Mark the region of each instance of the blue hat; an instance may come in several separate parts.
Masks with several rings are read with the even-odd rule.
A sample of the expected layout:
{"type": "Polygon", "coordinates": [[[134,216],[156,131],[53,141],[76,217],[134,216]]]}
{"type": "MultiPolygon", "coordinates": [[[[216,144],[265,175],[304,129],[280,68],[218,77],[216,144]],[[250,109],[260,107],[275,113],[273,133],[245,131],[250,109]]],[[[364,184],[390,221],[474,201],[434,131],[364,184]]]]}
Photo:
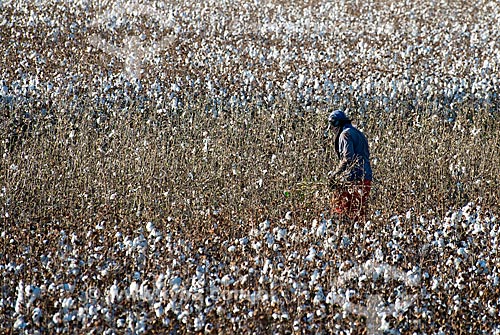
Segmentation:
{"type": "Polygon", "coordinates": [[[332,112],[331,112],[329,116],[328,115],[328,120],[330,123],[334,123],[336,121],[350,121],[350,120],[342,110],[336,110],[332,112]]]}

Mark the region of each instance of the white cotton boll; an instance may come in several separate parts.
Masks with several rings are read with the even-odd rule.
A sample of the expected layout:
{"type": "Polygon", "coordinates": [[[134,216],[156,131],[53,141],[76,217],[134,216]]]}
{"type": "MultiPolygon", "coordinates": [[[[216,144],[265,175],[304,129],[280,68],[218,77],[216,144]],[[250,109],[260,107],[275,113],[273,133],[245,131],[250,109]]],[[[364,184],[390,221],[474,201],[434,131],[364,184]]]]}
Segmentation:
{"type": "Polygon", "coordinates": [[[136,281],[132,281],[129,288],[129,298],[136,300],[137,298],[139,287],[138,283],[136,281]]]}
{"type": "Polygon", "coordinates": [[[289,211],[285,214],[285,219],[287,220],[291,220],[292,218],[292,213],[293,212],[289,211]]]}
{"type": "Polygon", "coordinates": [[[316,251],[315,249],[311,247],[309,251],[308,257],[307,255],[305,259],[305,260],[309,262],[312,262],[314,259],[316,255],[316,251]]]}
{"type": "Polygon", "coordinates": [[[334,243],[336,239],[336,237],[337,236],[334,235],[330,236],[327,240],[328,245],[330,246],[334,246],[334,243]]]}
{"type": "Polygon", "coordinates": [[[116,280],[115,280],[114,284],[110,287],[109,294],[109,298],[111,303],[115,303],[117,301],[119,293],[119,291],[116,280]]]}
{"type": "Polygon", "coordinates": [[[157,290],[161,290],[164,286],[164,282],[165,276],[162,272],[161,274],[157,276],[155,283],[155,288],[156,286],[157,290]]]}
{"type": "Polygon", "coordinates": [[[31,303],[32,303],[37,299],[38,299],[41,293],[41,289],[39,287],[31,285],[26,285],[25,290],[25,296],[29,298],[30,302],[31,303]]]}
{"type": "Polygon", "coordinates": [[[22,314],[22,312],[24,301],[24,286],[22,281],[20,281],[18,285],[17,292],[17,297],[15,305],[15,310],[17,314],[22,314]]]}
{"type": "Polygon", "coordinates": [[[313,299],[313,303],[314,305],[318,305],[325,301],[325,297],[322,289],[320,288],[316,293],[313,299]]]}
{"type": "Polygon", "coordinates": [[[262,267],[262,272],[263,274],[267,274],[268,271],[271,264],[271,261],[268,259],[267,258],[264,262],[263,269],[262,267]]]}
{"type": "Polygon", "coordinates": [[[70,297],[66,298],[64,298],[62,302],[62,308],[65,309],[69,309],[73,306],[74,300],[70,297]]]}
{"type": "Polygon", "coordinates": [[[121,328],[125,326],[126,324],[126,323],[125,319],[120,318],[120,319],[117,320],[116,323],[117,328],[121,328]]]}
{"type": "Polygon", "coordinates": [[[27,324],[25,323],[24,318],[23,316],[19,316],[16,320],[14,324],[14,329],[21,330],[25,328],[26,328],[27,324]]]}
{"type": "Polygon", "coordinates": [[[151,296],[151,293],[148,288],[148,281],[146,280],[144,281],[143,281],[139,287],[139,297],[143,300],[150,300],[151,296]]]}
{"type": "Polygon", "coordinates": [[[203,329],[205,325],[205,319],[203,315],[198,315],[200,316],[195,317],[194,321],[194,325],[195,331],[199,331],[203,329]]]}
{"type": "Polygon", "coordinates": [[[306,79],[304,75],[305,74],[300,74],[297,80],[297,84],[298,88],[302,88],[304,84],[306,79]]]}
{"type": "Polygon", "coordinates": [[[266,235],[266,242],[269,248],[272,248],[275,240],[273,235],[269,232],[266,235]]]}
{"type": "Polygon", "coordinates": [[[239,243],[242,245],[247,245],[249,243],[249,239],[246,237],[241,238],[239,239],[239,243]]]}
{"type": "Polygon", "coordinates": [[[356,291],[351,289],[347,289],[349,290],[346,290],[345,294],[347,302],[348,300],[349,302],[351,298],[355,296],[356,296],[356,291]]]}
{"type": "Polygon", "coordinates": [[[461,257],[467,258],[468,254],[467,250],[464,248],[462,247],[457,250],[458,255],[463,256],[461,257]]]}
{"type": "Polygon", "coordinates": [[[176,292],[178,292],[180,288],[182,281],[183,280],[179,277],[175,277],[177,278],[173,278],[170,283],[171,286],[173,291],[176,292]]]}
{"type": "Polygon", "coordinates": [[[230,275],[225,275],[221,280],[221,284],[225,286],[228,286],[234,283],[234,279],[229,276],[230,275]]]}
{"type": "Polygon", "coordinates": [[[235,246],[231,246],[228,248],[228,252],[232,252],[231,253],[235,251],[236,249],[236,247],[235,246]]]}
{"type": "Polygon", "coordinates": [[[146,332],[146,324],[145,320],[139,320],[137,323],[136,328],[136,332],[140,334],[146,332]]]}
{"type": "Polygon", "coordinates": [[[149,232],[151,232],[154,228],[154,224],[151,222],[147,222],[146,226],[146,230],[149,232]]]}
{"type": "Polygon", "coordinates": [[[33,310],[32,315],[32,319],[35,324],[38,324],[40,321],[43,314],[42,315],[42,310],[39,308],[37,307],[33,310]]]}
{"type": "Polygon", "coordinates": [[[287,229],[285,228],[279,228],[277,231],[277,240],[280,241],[284,239],[286,237],[287,233],[287,229]]]}
{"type": "Polygon", "coordinates": [[[378,330],[382,331],[383,332],[389,330],[390,325],[389,321],[386,320],[386,316],[387,316],[385,312],[380,312],[382,313],[378,313],[380,320],[381,321],[380,326],[378,330]]]}
{"type": "MultiPolygon", "coordinates": [[[[62,323],[62,321],[61,316],[59,312],[58,312],[54,314],[52,318],[53,323],[58,324],[62,323]]],[[[92,305],[91,307],[93,307],[92,305]]]]}
{"type": "Polygon", "coordinates": [[[208,322],[205,326],[204,331],[205,329],[205,333],[209,333],[213,331],[214,327],[213,324],[209,323],[208,322]]]}
{"type": "Polygon", "coordinates": [[[82,320],[85,316],[86,318],[87,313],[86,309],[82,307],[79,307],[78,309],[77,316],[79,320],[82,320]]]}
{"type": "Polygon", "coordinates": [[[259,229],[262,231],[264,231],[268,229],[270,225],[269,221],[268,220],[261,222],[259,225],[259,229]]]}
{"type": "Polygon", "coordinates": [[[207,307],[212,306],[215,300],[214,297],[209,296],[205,298],[205,304],[207,307]]]}
{"type": "Polygon", "coordinates": [[[433,291],[437,290],[439,286],[439,282],[437,278],[435,278],[432,280],[432,284],[431,288],[433,291]]]}
{"type": "Polygon", "coordinates": [[[319,237],[323,237],[325,235],[326,231],[326,223],[327,222],[323,221],[318,225],[318,228],[316,230],[316,236],[319,237]]]}
{"type": "Polygon", "coordinates": [[[421,277],[418,269],[414,269],[412,270],[407,272],[405,278],[405,283],[410,286],[416,286],[420,284],[421,277]]]}
{"type": "Polygon", "coordinates": [[[256,250],[257,252],[261,247],[261,242],[255,242],[253,243],[252,244],[252,248],[256,250]]]}
{"type": "Polygon", "coordinates": [[[320,276],[319,270],[315,269],[311,276],[311,278],[309,284],[310,285],[312,286],[313,285],[317,282],[317,280],[320,276]]]}
{"type": "Polygon", "coordinates": [[[157,302],[153,305],[156,317],[159,318],[163,315],[164,311],[164,310],[163,306],[161,302],[157,302]]]}
{"type": "Polygon", "coordinates": [[[325,302],[330,305],[339,303],[341,299],[340,299],[341,297],[334,292],[329,292],[327,296],[326,297],[325,302]]]}

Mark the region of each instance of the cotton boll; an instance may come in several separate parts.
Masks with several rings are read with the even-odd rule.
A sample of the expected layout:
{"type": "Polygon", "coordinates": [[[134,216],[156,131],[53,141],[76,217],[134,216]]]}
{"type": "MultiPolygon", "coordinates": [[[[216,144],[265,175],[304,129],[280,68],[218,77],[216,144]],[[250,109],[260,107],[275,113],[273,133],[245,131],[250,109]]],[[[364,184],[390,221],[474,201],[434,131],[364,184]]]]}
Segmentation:
{"type": "Polygon", "coordinates": [[[468,257],[468,253],[466,249],[462,247],[457,250],[458,255],[462,256],[462,257],[466,258],[468,257]]]}
{"type": "Polygon", "coordinates": [[[136,332],[140,334],[146,332],[146,321],[144,319],[140,319],[142,320],[137,321],[136,328],[136,332]]]}
{"type": "Polygon", "coordinates": [[[206,324],[204,329],[206,333],[211,333],[214,329],[215,327],[212,325],[214,324],[208,323],[206,324]]]}
{"type": "Polygon", "coordinates": [[[265,231],[269,228],[270,224],[268,220],[264,221],[259,224],[259,227],[260,231],[265,231]]]}
{"type": "Polygon", "coordinates": [[[325,235],[327,227],[326,228],[326,223],[325,221],[321,221],[316,230],[316,236],[319,237],[323,237],[325,235]]]}
{"type": "Polygon", "coordinates": [[[275,239],[272,233],[268,232],[267,234],[266,232],[266,241],[268,248],[272,248],[274,244],[275,240],[275,239]]]}
{"type": "Polygon", "coordinates": [[[109,300],[110,303],[113,304],[118,300],[119,290],[116,280],[115,280],[113,285],[110,287],[108,296],[109,300]]]}
{"type": "Polygon", "coordinates": [[[439,280],[437,278],[433,278],[432,281],[432,283],[431,290],[436,291],[438,289],[439,285],[439,280]]]}
{"type": "Polygon", "coordinates": [[[194,327],[195,331],[199,331],[203,329],[205,325],[205,317],[202,315],[198,315],[194,320],[194,327]]]}
{"type": "Polygon", "coordinates": [[[315,259],[316,254],[316,250],[315,249],[311,247],[309,251],[309,253],[305,258],[306,261],[311,262],[315,259]]]}
{"type": "Polygon", "coordinates": [[[389,330],[390,325],[389,321],[386,320],[387,314],[384,312],[382,312],[378,314],[379,317],[381,322],[380,325],[379,330],[384,332],[385,331],[389,330]]]}
{"type": "Polygon", "coordinates": [[[481,259],[476,262],[476,266],[478,267],[477,272],[480,273],[486,273],[488,272],[487,261],[483,259],[481,259]]]}
{"type": "Polygon", "coordinates": [[[166,276],[162,273],[158,275],[156,279],[155,284],[156,289],[161,291],[164,286],[165,277],[166,276]]]}
{"type": "Polygon", "coordinates": [[[33,309],[32,315],[32,319],[35,324],[39,324],[39,323],[41,319],[43,314],[41,309],[37,307],[33,309]]]}
{"type": "Polygon", "coordinates": [[[321,303],[325,301],[325,297],[322,289],[320,288],[316,293],[313,300],[313,304],[315,305],[319,305],[321,303]]]}
{"type": "Polygon", "coordinates": [[[31,305],[35,300],[39,298],[41,293],[41,289],[39,287],[31,285],[26,285],[25,290],[25,298],[26,296],[29,300],[28,306],[29,305],[31,305]]]}
{"type": "Polygon", "coordinates": [[[20,281],[17,288],[17,297],[15,305],[15,312],[18,314],[23,314],[23,310],[25,301],[24,291],[24,286],[22,281],[20,281]]]}
{"type": "Polygon", "coordinates": [[[327,296],[326,297],[325,302],[330,305],[339,303],[341,297],[334,292],[329,292],[327,296]]]}
{"type": "Polygon", "coordinates": [[[180,290],[181,282],[182,284],[182,279],[179,277],[175,277],[177,278],[173,278],[170,283],[171,287],[174,292],[178,292],[180,290]]]}
{"type": "Polygon", "coordinates": [[[270,259],[266,259],[264,262],[263,269],[262,267],[262,272],[263,274],[267,274],[268,271],[271,265],[271,261],[270,259]]]}
{"type": "Polygon", "coordinates": [[[351,243],[351,239],[347,236],[343,236],[342,240],[342,244],[344,247],[348,247],[351,243]]]}
{"type": "Polygon", "coordinates": [[[156,302],[153,306],[155,313],[156,317],[159,318],[163,315],[164,311],[163,304],[160,302],[156,302]]]}
{"type": "Polygon", "coordinates": [[[347,289],[349,290],[346,290],[345,296],[347,301],[350,301],[351,298],[357,295],[356,291],[351,289],[347,289]]]}
{"type": "Polygon", "coordinates": [[[60,313],[58,312],[54,314],[52,318],[52,322],[56,324],[58,324],[62,323],[62,319],[60,313]]]}
{"type": "Polygon", "coordinates": [[[311,278],[309,282],[310,287],[311,286],[315,284],[320,276],[319,270],[316,269],[311,276],[311,278]]]}
{"type": "Polygon", "coordinates": [[[71,297],[67,297],[69,298],[64,298],[62,302],[62,308],[67,310],[68,309],[72,308],[74,301],[71,297]]]}
{"type": "Polygon", "coordinates": [[[139,287],[138,283],[136,281],[132,281],[129,288],[129,298],[135,300],[137,299],[139,287]]]}
{"type": "Polygon", "coordinates": [[[287,229],[285,228],[279,228],[277,231],[277,240],[279,241],[283,240],[286,236],[287,232],[287,229]]]}
{"type": "Polygon", "coordinates": [[[24,318],[23,316],[19,316],[16,320],[13,327],[17,330],[21,330],[25,329],[27,325],[24,320],[24,318]]]}
{"type": "Polygon", "coordinates": [[[221,280],[221,284],[225,286],[228,286],[234,283],[234,279],[229,276],[230,275],[225,275],[221,280]]]}

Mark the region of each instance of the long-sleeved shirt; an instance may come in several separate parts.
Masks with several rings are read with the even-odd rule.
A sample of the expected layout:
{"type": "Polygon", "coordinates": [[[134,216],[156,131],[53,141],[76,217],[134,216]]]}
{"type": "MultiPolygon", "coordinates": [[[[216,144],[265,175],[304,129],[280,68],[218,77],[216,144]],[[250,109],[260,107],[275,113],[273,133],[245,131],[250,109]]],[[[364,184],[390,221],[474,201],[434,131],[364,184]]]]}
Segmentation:
{"type": "Polygon", "coordinates": [[[349,123],[343,126],[335,142],[336,148],[335,148],[340,160],[340,162],[335,171],[335,174],[340,174],[347,173],[347,181],[353,181],[372,180],[373,177],[370,162],[370,155],[368,146],[368,142],[364,134],[352,125],[349,123]]]}

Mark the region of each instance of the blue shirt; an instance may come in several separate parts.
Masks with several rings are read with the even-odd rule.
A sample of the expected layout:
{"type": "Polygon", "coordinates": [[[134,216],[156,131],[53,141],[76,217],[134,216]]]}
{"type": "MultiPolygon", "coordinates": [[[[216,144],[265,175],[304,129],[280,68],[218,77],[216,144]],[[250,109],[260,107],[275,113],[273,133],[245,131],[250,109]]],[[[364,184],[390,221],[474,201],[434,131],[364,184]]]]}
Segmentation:
{"type": "Polygon", "coordinates": [[[338,169],[340,173],[348,170],[347,180],[352,181],[373,180],[372,171],[370,163],[370,156],[367,139],[363,133],[349,123],[344,126],[339,135],[337,152],[341,161],[341,165],[338,169]]]}

